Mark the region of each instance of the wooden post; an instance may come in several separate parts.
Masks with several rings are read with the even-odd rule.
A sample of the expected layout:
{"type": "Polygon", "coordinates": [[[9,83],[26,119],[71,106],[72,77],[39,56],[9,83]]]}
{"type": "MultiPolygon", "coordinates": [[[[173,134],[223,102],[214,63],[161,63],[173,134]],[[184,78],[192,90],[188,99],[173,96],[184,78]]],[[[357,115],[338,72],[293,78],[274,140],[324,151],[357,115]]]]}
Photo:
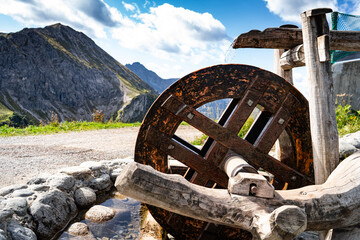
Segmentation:
{"type": "Polygon", "coordinates": [[[307,71],[309,88],[309,99],[310,117],[315,176],[315,180],[316,184],[320,184],[324,183],[332,171],[335,169],[339,162],[339,157],[338,134],[335,111],[335,102],[331,66],[329,55],[330,46],[329,45],[329,29],[325,14],[333,11],[331,9],[312,9],[301,14],[303,34],[303,41],[306,67],[307,71]]]}
{"type": "MultiPolygon", "coordinates": [[[[280,65],[280,61],[281,55],[287,50],[285,49],[274,49],[274,72],[285,79],[287,81],[293,84],[293,81],[292,70],[284,70],[280,65]]],[[[283,25],[279,27],[281,28],[298,28],[297,26],[288,24],[287,25],[283,25]]]]}
{"type": "MultiPolygon", "coordinates": [[[[276,141],[275,149],[276,155],[279,160],[286,159],[292,159],[294,158],[291,141],[288,135],[284,130],[283,133],[279,136],[278,141],[276,141]]],[[[286,50],[287,49],[274,49],[274,72],[278,75],[282,77],[287,81],[293,85],[293,78],[292,69],[288,70],[284,70],[281,66],[280,63],[280,59],[282,55],[286,50]]],[[[289,25],[283,25],[279,27],[281,28],[297,28],[297,26],[288,24],[289,25]]]]}
{"type": "MultiPolygon", "coordinates": [[[[320,184],[324,183],[332,171],[335,169],[339,162],[339,145],[335,109],[335,101],[331,68],[330,53],[329,28],[325,14],[333,11],[325,8],[323,9],[315,9],[307,11],[301,14],[302,24],[303,41],[308,81],[310,118],[314,165],[315,177],[315,183],[320,184]]],[[[319,239],[323,240],[327,238],[327,231],[323,231],[319,233],[319,239]]]]}

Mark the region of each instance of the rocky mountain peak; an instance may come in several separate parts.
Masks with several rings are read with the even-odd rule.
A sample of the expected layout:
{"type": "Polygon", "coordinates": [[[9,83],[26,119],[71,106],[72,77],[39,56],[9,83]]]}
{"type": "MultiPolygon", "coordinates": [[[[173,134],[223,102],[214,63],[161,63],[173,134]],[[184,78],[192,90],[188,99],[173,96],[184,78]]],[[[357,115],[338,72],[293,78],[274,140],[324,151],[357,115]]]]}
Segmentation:
{"type": "Polygon", "coordinates": [[[161,93],[170,85],[178,79],[179,78],[176,78],[164,79],[158,76],[155,72],[148,69],[145,66],[138,62],[134,62],[134,63],[124,65],[146,82],[159,93],[161,93]]]}
{"type": "Polygon", "coordinates": [[[106,119],[112,117],[129,121],[141,121],[146,111],[142,105],[150,105],[156,96],[156,92],[145,82],[99,47],[95,42],[84,34],[64,25],[58,23],[44,28],[26,28],[16,33],[0,34],[0,104],[9,110],[28,117],[34,121],[49,120],[52,112],[56,113],[60,120],[91,120],[93,110],[103,110],[106,119]],[[125,111],[125,107],[132,115],[130,117],[125,111]]]}

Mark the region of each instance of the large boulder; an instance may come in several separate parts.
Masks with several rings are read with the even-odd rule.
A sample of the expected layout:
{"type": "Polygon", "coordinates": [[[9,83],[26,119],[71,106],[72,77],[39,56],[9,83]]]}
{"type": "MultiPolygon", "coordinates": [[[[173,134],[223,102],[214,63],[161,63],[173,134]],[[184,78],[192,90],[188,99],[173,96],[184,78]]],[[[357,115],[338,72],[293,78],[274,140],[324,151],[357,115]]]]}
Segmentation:
{"type": "Polygon", "coordinates": [[[53,190],[53,191],[42,194],[41,193],[38,197],[33,203],[29,209],[29,210],[35,221],[38,227],[36,233],[39,239],[51,239],[57,232],[61,231],[66,224],[77,215],[78,211],[74,199],[65,194],[65,193],[58,190],[53,190]]]}

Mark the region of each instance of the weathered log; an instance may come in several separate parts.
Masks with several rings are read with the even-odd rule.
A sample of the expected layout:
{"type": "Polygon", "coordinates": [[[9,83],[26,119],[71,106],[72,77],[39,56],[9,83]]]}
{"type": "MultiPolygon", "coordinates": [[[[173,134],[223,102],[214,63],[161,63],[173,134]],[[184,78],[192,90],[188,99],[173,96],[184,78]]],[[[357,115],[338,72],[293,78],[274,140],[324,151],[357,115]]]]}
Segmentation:
{"type": "Polygon", "coordinates": [[[302,20],[304,44],[305,60],[309,86],[309,104],[311,132],[313,152],[315,176],[315,183],[320,184],[324,182],[337,165],[339,161],[339,150],[338,134],[335,110],[335,102],[331,66],[329,55],[329,39],[325,36],[329,33],[329,29],[325,13],[331,11],[331,9],[316,9],[316,11],[307,11],[301,14],[302,20]],[[319,15],[310,15],[315,13],[319,15]]]}
{"type": "Polygon", "coordinates": [[[283,70],[289,70],[295,67],[305,66],[305,57],[304,52],[303,45],[301,44],[283,53],[280,58],[280,65],[283,70]]]}
{"type": "MultiPolygon", "coordinates": [[[[246,33],[241,34],[234,40],[233,45],[233,49],[242,48],[261,48],[284,49],[291,49],[299,45],[303,44],[302,29],[286,28],[268,28],[263,31],[256,30],[252,30],[246,33]]],[[[345,31],[331,30],[329,35],[330,39],[330,50],[355,51],[360,51],[360,31],[345,31]]]]}
{"type": "Polygon", "coordinates": [[[337,229],[354,226],[360,223],[360,152],[354,154],[343,161],[335,170],[324,184],[307,186],[299,189],[280,191],[275,191],[275,198],[267,199],[250,196],[231,195],[226,189],[211,189],[192,184],[179,175],[160,173],[149,166],[133,163],[128,165],[117,178],[115,185],[120,193],[161,208],[186,216],[209,222],[241,228],[252,233],[255,239],[290,239],[305,230],[327,230],[332,228],[337,229]]]}

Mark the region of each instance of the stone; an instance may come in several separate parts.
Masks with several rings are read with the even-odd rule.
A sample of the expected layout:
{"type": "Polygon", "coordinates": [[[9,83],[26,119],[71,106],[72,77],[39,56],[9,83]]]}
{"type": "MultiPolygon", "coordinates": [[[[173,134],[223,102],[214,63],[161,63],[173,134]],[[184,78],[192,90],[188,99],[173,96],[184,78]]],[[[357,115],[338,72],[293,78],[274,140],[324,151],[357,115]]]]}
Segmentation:
{"type": "Polygon", "coordinates": [[[15,191],[16,190],[23,189],[27,188],[27,185],[23,184],[16,184],[18,185],[13,185],[1,188],[0,191],[0,196],[4,196],[9,194],[15,191]]]}
{"type": "Polygon", "coordinates": [[[102,163],[94,161],[87,161],[80,164],[81,167],[86,167],[93,171],[95,171],[105,169],[105,167],[102,163]]]}
{"type": "Polygon", "coordinates": [[[8,228],[7,229],[9,234],[13,240],[25,240],[23,239],[30,240],[37,240],[37,237],[35,233],[30,229],[22,226],[16,222],[11,222],[8,226],[8,228]]]}
{"type": "Polygon", "coordinates": [[[81,167],[85,167],[89,168],[92,172],[92,176],[95,178],[99,177],[104,174],[109,174],[109,169],[106,165],[99,162],[93,161],[88,161],[80,164],[81,167]]]}
{"type": "Polygon", "coordinates": [[[68,191],[72,189],[75,183],[75,178],[66,174],[57,174],[53,176],[48,180],[49,187],[57,188],[63,191],[68,191]]]}
{"type": "Polygon", "coordinates": [[[122,169],[123,168],[117,168],[110,171],[110,177],[113,182],[115,182],[116,179],[119,174],[121,173],[122,169]]]}
{"type": "Polygon", "coordinates": [[[77,179],[82,178],[87,178],[91,177],[92,172],[89,168],[85,167],[75,166],[70,167],[64,168],[59,171],[59,173],[63,173],[72,176],[77,179]]]}
{"type": "Polygon", "coordinates": [[[7,240],[6,234],[4,230],[0,229],[0,240],[7,240]]]}
{"type": "Polygon", "coordinates": [[[10,209],[0,209],[0,223],[3,222],[7,221],[6,220],[11,218],[14,213],[14,210],[10,209]]]}
{"type": "Polygon", "coordinates": [[[90,233],[89,231],[89,227],[84,223],[80,222],[75,222],[77,223],[74,223],[69,227],[68,232],[72,235],[77,236],[81,236],[86,235],[90,233]]]}
{"type": "Polygon", "coordinates": [[[13,198],[8,198],[5,202],[6,206],[3,208],[6,210],[10,210],[14,211],[17,215],[22,216],[24,216],[27,212],[27,203],[26,198],[22,197],[15,197],[13,198]]]}
{"type": "Polygon", "coordinates": [[[82,187],[84,188],[80,188],[75,191],[74,198],[77,205],[82,208],[93,205],[96,201],[96,194],[93,189],[86,187],[82,187]]]}
{"type": "Polygon", "coordinates": [[[45,183],[51,175],[47,174],[40,174],[40,175],[33,178],[26,183],[29,185],[36,185],[45,183]]]}
{"type": "Polygon", "coordinates": [[[85,219],[89,220],[93,222],[99,222],[97,223],[105,222],[112,219],[115,215],[115,211],[112,209],[111,208],[99,205],[95,205],[88,210],[85,215],[85,219]]]}
{"type": "Polygon", "coordinates": [[[339,144],[339,155],[340,159],[343,159],[349,156],[357,151],[358,151],[358,149],[352,145],[340,139],[339,144]]]}
{"type": "Polygon", "coordinates": [[[53,191],[45,193],[40,194],[36,200],[32,204],[29,209],[29,211],[32,216],[38,227],[36,233],[40,239],[49,239],[56,233],[64,228],[69,221],[75,217],[78,211],[75,203],[74,199],[70,197],[66,194],[58,190],[53,190],[53,191]]]}
{"type": "Polygon", "coordinates": [[[29,188],[34,191],[41,192],[48,191],[50,188],[50,186],[46,185],[42,185],[38,184],[40,185],[30,185],[29,188]]]}
{"type": "Polygon", "coordinates": [[[300,234],[296,237],[295,236],[294,240],[319,240],[319,234],[317,232],[313,232],[309,231],[308,232],[304,232],[300,234]]]}
{"type": "Polygon", "coordinates": [[[110,176],[108,174],[104,174],[99,177],[94,179],[93,179],[89,182],[89,186],[94,189],[97,190],[101,191],[105,190],[109,190],[113,184],[111,181],[110,176]]]}
{"type": "Polygon", "coordinates": [[[16,190],[10,195],[15,198],[20,197],[26,197],[30,196],[34,194],[34,192],[28,189],[18,189],[20,190],[16,190]]]}
{"type": "Polygon", "coordinates": [[[350,144],[359,149],[360,149],[360,131],[353,133],[345,135],[345,136],[341,138],[341,141],[345,141],[345,142],[350,144]]]}

